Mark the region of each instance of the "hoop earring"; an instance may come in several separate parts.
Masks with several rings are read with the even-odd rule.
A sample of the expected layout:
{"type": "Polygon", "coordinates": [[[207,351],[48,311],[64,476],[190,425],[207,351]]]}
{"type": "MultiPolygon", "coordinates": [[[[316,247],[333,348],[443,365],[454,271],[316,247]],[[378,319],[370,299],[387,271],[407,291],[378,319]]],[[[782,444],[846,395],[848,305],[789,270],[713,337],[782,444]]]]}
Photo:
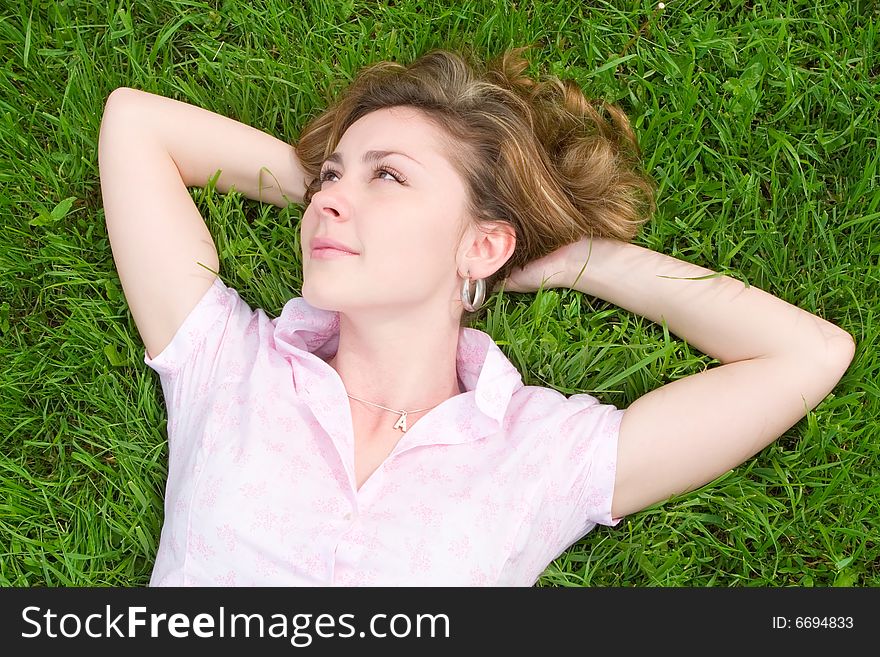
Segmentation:
{"type": "Polygon", "coordinates": [[[485,279],[475,279],[476,286],[473,301],[470,300],[470,276],[464,278],[461,292],[462,302],[466,311],[470,312],[474,312],[481,307],[485,299],[486,286],[485,279]]]}

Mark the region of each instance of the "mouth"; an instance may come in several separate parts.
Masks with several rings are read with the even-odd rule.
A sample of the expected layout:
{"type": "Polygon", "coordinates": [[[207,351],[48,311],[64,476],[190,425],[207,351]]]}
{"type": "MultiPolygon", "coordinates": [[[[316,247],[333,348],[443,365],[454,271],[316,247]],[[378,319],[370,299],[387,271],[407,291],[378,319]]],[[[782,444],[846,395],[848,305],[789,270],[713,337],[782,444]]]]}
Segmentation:
{"type": "Polygon", "coordinates": [[[309,244],[310,249],[309,253],[314,260],[333,260],[350,256],[360,255],[349,248],[347,244],[342,243],[328,237],[314,237],[309,244]]]}
{"type": "Polygon", "coordinates": [[[337,258],[349,256],[356,256],[358,254],[331,247],[319,247],[311,249],[311,258],[324,259],[337,258]]]}
{"type": "Polygon", "coordinates": [[[318,236],[312,238],[309,244],[311,254],[316,255],[334,255],[338,254],[357,255],[346,243],[335,240],[328,237],[318,236]]]}

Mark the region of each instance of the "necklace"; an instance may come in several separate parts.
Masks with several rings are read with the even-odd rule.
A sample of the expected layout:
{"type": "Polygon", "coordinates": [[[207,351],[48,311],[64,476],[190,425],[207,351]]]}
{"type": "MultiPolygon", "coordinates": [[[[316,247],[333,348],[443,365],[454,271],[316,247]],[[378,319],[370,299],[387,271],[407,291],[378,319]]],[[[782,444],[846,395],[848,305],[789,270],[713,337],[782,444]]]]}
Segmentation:
{"type": "Polygon", "coordinates": [[[393,429],[400,429],[404,434],[407,430],[407,413],[416,413],[429,410],[434,408],[440,404],[438,404],[429,408],[420,409],[407,411],[408,410],[396,410],[358,398],[349,394],[346,394],[349,398],[395,413],[400,416],[395,424],[394,423],[393,429]]]}

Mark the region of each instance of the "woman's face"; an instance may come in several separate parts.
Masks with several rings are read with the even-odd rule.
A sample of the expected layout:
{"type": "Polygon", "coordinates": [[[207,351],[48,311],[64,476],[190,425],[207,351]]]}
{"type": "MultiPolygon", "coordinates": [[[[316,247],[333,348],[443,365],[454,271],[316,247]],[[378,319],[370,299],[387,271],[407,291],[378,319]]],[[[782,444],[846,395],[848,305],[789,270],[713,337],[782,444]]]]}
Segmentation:
{"type": "Polygon", "coordinates": [[[360,118],[345,132],[336,149],[322,167],[320,191],[315,192],[301,222],[301,240],[303,251],[303,298],[314,307],[341,312],[374,311],[384,314],[429,307],[435,303],[445,304],[453,317],[458,279],[456,259],[467,208],[465,184],[443,152],[441,131],[418,110],[406,106],[378,110],[360,118]],[[354,253],[347,254],[331,249],[312,248],[323,237],[354,253]]]}

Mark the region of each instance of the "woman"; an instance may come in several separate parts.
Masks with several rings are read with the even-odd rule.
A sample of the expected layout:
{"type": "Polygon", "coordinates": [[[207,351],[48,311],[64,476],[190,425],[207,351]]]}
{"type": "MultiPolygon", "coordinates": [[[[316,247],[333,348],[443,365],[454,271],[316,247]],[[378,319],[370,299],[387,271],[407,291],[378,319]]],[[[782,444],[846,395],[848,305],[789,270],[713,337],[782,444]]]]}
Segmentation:
{"type": "Polygon", "coordinates": [[[339,100],[306,127],[295,149],[263,132],[186,104],[131,89],[118,89],[108,99],[101,128],[99,158],[107,227],[123,288],[146,347],[145,363],[159,372],[169,416],[169,466],[164,525],[151,585],[532,585],[550,562],[599,523],[614,526],[624,516],[710,481],[764,448],[818,404],[835,386],[853,358],[854,340],[840,328],[751,286],[630,243],[653,206],[652,185],[639,171],[636,139],[624,114],[614,106],[589,102],[574,84],[527,78],[520,50],[486,67],[470,65],[453,53],[433,51],[408,67],[385,62],[366,69],[339,100]],[[486,333],[466,327],[467,320],[495,286],[518,292],[569,286],[661,323],[723,365],[655,389],[622,411],[584,394],[566,397],[551,389],[523,385],[520,375],[486,333]],[[185,187],[204,184],[220,168],[216,186],[285,207],[289,201],[306,203],[300,231],[303,269],[302,297],[290,300],[275,320],[250,307],[219,279],[217,250],[185,187]]]}

